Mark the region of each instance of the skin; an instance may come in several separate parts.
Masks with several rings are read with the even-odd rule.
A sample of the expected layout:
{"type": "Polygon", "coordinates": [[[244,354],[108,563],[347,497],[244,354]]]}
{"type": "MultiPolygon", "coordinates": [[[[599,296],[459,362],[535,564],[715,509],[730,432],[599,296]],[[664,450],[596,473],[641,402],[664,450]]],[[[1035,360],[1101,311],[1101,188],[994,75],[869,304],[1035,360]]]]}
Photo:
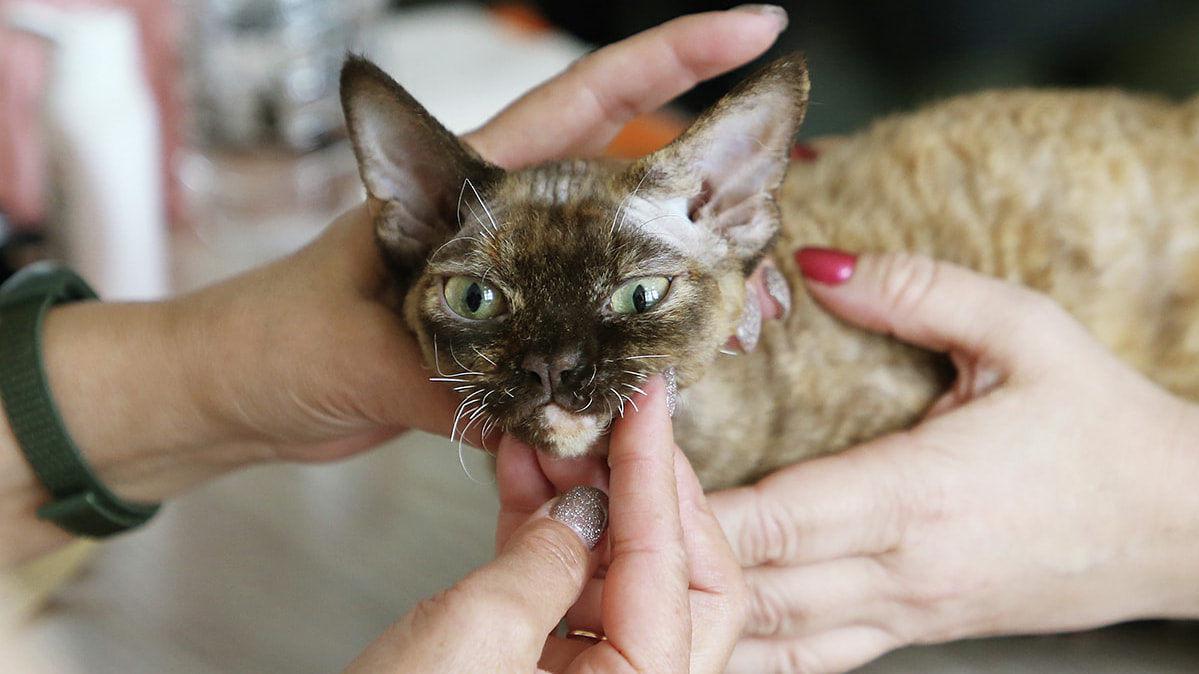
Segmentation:
{"type": "Polygon", "coordinates": [[[1192,481],[1199,468],[1199,406],[1170,395],[1112,356],[1066,313],[1043,295],[908,254],[859,257],[852,279],[836,287],[809,281],[809,290],[827,309],[855,323],[952,356],[961,376],[920,426],[835,455],[785,469],[751,487],[710,495],[710,501],[744,568],[750,593],[750,622],[729,666],[731,672],[843,672],[900,646],[988,635],[1068,631],[1144,617],[1199,618],[1199,498],[1192,481]]]}
{"type": "Polygon", "coordinates": [[[498,455],[498,479],[501,503],[497,559],[445,592],[417,606],[353,662],[348,672],[487,671],[719,672],[723,669],[744,622],[742,587],[738,565],[705,501],[697,479],[673,441],[661,377],[653,378],[638,401],[640,408],[614,423],[609,454],[610,531],[591,556],[573,531],[545,517],[555,487],[540,469],[535,451],[509,436],[502,440],[498,455]],[[594,582],[602,582],[603,613],[598,622],[571,626],[606,635],[607,640],[592,644],[585,640],[546,637],[574,602],[594,582]],[[521,582],[535,576],[538,583],[521,582]]]}
{"type": "MultiPolygon", "coordinates": [[[[90,464],[115,492],[130,500],[161,501],[213,477],[245,466],[276,461],[330,461],[357,454],[410,427],[448,434],[456,401],[445,387],[428,382],[415,342],[381,301],[385,286],[367,212],[361,207],[342,216],[315,242],[288,258],[204,290],[165,302],[137,304],[78,303],[61,306],[49,313],[44,328],[44,362],[63,420],[90,464]]],[[[722,647],[697,651],[697,671],[718,671],[741,626],[738,571],[683,462],[673,463],[674,451],[659,410],[655,441],[627,448],[631,464],[658,462],[661,469],[623,481],[614,459],[612,484],[612,565],[627,545],[629,563],[610,585],[613,596],[660,597],[670,615],[614,609],[597,624],[613,638],[595,649],[597,661],[620,664],[618,671],[685,671],[689,666],[692,630],[722,647]],[[625,513],[639,509],[659,513],[648,530],[625,513]],[[673,582],[646,584],[645,579],[672,577],[673,582]],[[659,545],[663,555],[640,554],[659,545]]],[[[761,55],[784,26],[779,16],[750,9],[686,16],[589,55],[559,77],[521,99],[468,139],[485,157],[507,168],[567,155],[598,153],[629,118],[657,107],[698,82],[761,55]]],[[[506,641],[513,626],[488,619],[498,602],[517,601],[506,588],[528,586],[528,577],[557,569],[562,582],[551,583],[557,608],[572,605],[592,563],[571,530],[537,515],[534,522],[509,538],[498,559],[470,580],[420,606],[350,671],[396,671],[394,657],[437,646],[429,637],[470,616],[519,662],[528,664],[529,641],[506,641]]],[[[29,559],[71,540],[56,528],[35,519],[34,510],[48,499],[29,471],[5,421],[0,429],[0,556],[6,565],[29,559]]],[[[531,617],[525,637],[547,633],[541,604],[518,614],[531,617]]],[[[491,671],[467,653],[464,671],[491,671]]]]}

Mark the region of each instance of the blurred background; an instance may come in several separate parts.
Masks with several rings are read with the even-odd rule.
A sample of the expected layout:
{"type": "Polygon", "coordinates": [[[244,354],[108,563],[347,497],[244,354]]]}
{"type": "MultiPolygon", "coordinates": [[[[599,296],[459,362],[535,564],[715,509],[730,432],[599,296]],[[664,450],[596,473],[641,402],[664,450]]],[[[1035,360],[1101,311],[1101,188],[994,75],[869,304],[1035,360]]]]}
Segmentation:
{"type": "MultiPolygon", "coordinates": [[[[423,0],[0,0],[0,105],[0,216],[8,245],[0,262],[10,268],[43,254],[65,257],[106,290],[109,285],[121,296],[157,296],[292,250],[356,196],[353,165],[346,150],[335,93],[337,68],[346,49],[364,52],[379,60],[457,131],[466,131],[520,93],[594,46],[611,43],[679,15],[731,6],[710,0],[517,0],[484,5],[423,0]],[[145,188],[110,210],[125,213],[145,211],[142,224],[111,224],[85,197],[92,175],[135,175],[157,170],[162,182],[129,181],[145,188]],[[138,255],[167,270],[141,278],[108,280],[113,268],[138,270],[119,250],[101,250],[112,241],[153,237],[143,232],[102,233],[113,227],[189,231],[200,242],[181,255],[174,239],[144,244],[138,255]],[[135,74],[123,73],[103,51],[123,48],[118,34],[99,39],[99,9],[128,13],[140,52],[135,74]],[[158,163],[97,149],[93,160],[79,146],[96,145],[101,135],[131,134],[129,118],[151,127],[158,163]],[[154,99],[150,113],[119,103],[137,96],[96,94],[105,104],[81,103],[78,81],[99,82],[108,78],[117,83],[108,93],[144,87],[154,99]],[[29,4],[55,7],[71,18],[31,21],[21,10],[29,4]],[[55,157],[92,164],[75,173],[55,157]],[[86,48],[97,55],[70,59],[65,54],[86,48]],[[79,128],[106,129],[88,140],[79,128]],[[189,271],[194,262],[222,272],[189,271]]],[[[843,133],[862,127],[875,117],[959,92],[998,86],[1117,86],[1178,97],[1191,96],[1199,81],[1199,3],[1181,0],[808,0],[782,2],[792,16],[790,28],[760,62],[699,86],[676,103],[674,114],[640,121],[616,153],[635,154],[652,149],[680,129],[680,121],[715,100],[749,70],[782,53],[803,49],[809,57],[814,85],[804,136],[843,133]]]]}
{"type": "MultiPolygon", "coordinates": [[[[0,0],[0,274],[48,254],[68,261],[110,299],[145,299],[186,291],[287,253],[306,242],[362,194],[335,100],[337,71],[347,49],[373,57],[455,133],[476,128],[507,103],[591,50],[686,13],[730,7],[705,0],[532,0],[488,4],[370,0],[0,0]]],[[[336,672],[416,601],[448,586],[490,557],[496,503],[484,456],[418,433],[338,466],[282,466],[236,474],[171,502],[145,531],[25,569],[29,637],[81,672],[336,672]]],[[[1183,99],[1199,91],[1199,4],[1190,0],[812,0],[784,3],[791,27],[758,63],[698,87],[662,113],[635,120],[612,148],[614,155],[637,156],[667,143],[689,118],[763,61],[796,49],[807,52],[814,84],[803,137],[851,132],[880,116],[959,92],[999,86],[1119,86],[1183,99]]],[[[1195,625],[1148,623],[1066,637],[987,640],[901,651],[862,670],[875,673],[992,672],[1182,673],[1199,668],[1195,625]]]]}

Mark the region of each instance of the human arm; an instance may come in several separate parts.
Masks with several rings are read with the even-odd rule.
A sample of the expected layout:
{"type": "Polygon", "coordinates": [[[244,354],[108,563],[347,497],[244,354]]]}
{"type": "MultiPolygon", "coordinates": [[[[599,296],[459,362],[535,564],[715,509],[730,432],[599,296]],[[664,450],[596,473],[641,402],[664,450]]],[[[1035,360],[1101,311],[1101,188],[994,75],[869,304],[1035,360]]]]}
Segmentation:
{"type": "Polygon", "coordinates": [[[843,672],[900,646],[986,635],[1067,631],[1145,617],[1199,617],[1199,492],[1193,486],[1199,471],[1199,407],[1164,391],[1112,356],[1067,314],[1044,296],[947,265],[907,255],[861,256],[846,283],[808,282],[809,291],[829,310],[853,322],[933,350],[948,352],[959,370],[958,381],[921,425],[845,452],[785,469],[752,487],[711,495],[709,499],[743,565],[750,594],[750,624],[734,655],[730,671],[843,672]]]}
{"type": "MultiPolygon", "coordinates": [[[[163,302],[140,304],[88,303],[65,305],[50,311],[43,335],[51,387],[70,433],[98,474],[118,495],[131,500],[158,501],[206,479],[254,463],[279,460],[332,460],[362,451],[407,427],[448,434],[456,401],[448,389],[428,382],[417,347],[395,315],[381,301],[385,279],[365,209],[357,208],[342,216],[316,241],[292,256],[199,292],[163,302]]],[[[766,50],[782,27],[775,16],[749,11],[727,11],[684,17],[592,54],[468,138],[487,156],[510,166],[569,153],[598,151],[632,113],[654,109],[698,80],[734,67],[766,50]],[[578,95],[597,100],[619,100],[628,105],[586,107],[574,115],[554,105],[578,95]],[[541,145],[527,145],[527,129],[537,129],[541,145]]],[[[0,563],[12,564],[70,540],[64,533],[34,517],[34,510],[49,498],[35,481],[5,423],[0,429],[0,563]]]]}
{"type": "Polygon", "coordinates": [[[744,621],[744,596],[738,566],[715,518],[707,508],[697,479],[673,440],[661,377],[654,377],[636,397],[636,407],[613,424],[608,461],[611,477],[602,481],[610,496],[610,528],[591,554],[579,535],[546,517],[548,501],[557,492],[534,450],[507,436],[500,444],[497,471],[501,505],[496,559],[452,588],[419,605],[391,628],[352,665],[349,672],[533,671],[538,667],[551,672],[721,672],[744,621]],[[571,627],[607,637],[603,640],[548,637],[565,614],[571,627]],[[568,609],[581,598],[592,610],[568,609]]]}

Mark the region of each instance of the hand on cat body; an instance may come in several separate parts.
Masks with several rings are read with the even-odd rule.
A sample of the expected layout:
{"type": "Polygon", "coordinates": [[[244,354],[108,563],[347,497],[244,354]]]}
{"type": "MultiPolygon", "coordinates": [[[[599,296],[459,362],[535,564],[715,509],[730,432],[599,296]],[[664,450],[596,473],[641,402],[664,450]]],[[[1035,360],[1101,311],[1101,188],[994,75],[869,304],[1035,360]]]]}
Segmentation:
{"type": "Polygon", "coordinates": [[[569,490],[551,511],[549,503],[557,491],[538,466],[538,454],[509,435],[500,443],[498,477],[502,510],[497,533],[497,558],[453,587],[416,607],[370,647],[347,672],[546,671],[696,672],[721,672],[744,623],[744,590],[737,562],[707,505],[696,478],[673,441],[661,378],[653,379],[639,400],[639,408],[614,424],[610,446],[611,474],[602,484],[610,494],[607,538],[602,538],[603,508],[579,502],[578,490],[569,490]],[[547,637],[566,613],[574,637],[547,637]],[[570,607],[581,596],[595,605],[595,611],[585,616],[570,607]]]}
{"type": "MultiPolygon", "coordinates": [[[[408,427],[449,434],[459,399],[447,386],[431,383],[419,349],[384,300],[386,273],[380,261],[366,207],[345,213],[308,247],[289,257],[207,289],[168,302],[133,305],[86,303],[66,305],[49,313],[45,329],[46,361],[56,399],[70,431],[107,484],[130,500],[161,500],[208,478],[254,462],[277,460],[327,461],[364,451],[408,427]]],[[[735,10],[683,17],[588,55],[563,75],[542,85],[467,138],[482,154],[500,165],[517,166],[566,155],[598,153],[631,116],[657,108],[701,80],[743,64],[768,49],[785,23],[771,11],[735,10]]],[[[45,498],[7,431],[2,472],[14,478],[7,513],[16,513],[0,531],[4,562],[24,560],[70,539],[61,530],[34,518],[33,511],[45,498]]],[[[479,444],[478,431],[466,439],[479,444]]]]}
{"type": "Polygon", "coordinates": [[[833,456],[789,467],[753,486],[710,495],[710,501],[744,568],[750,595],[750,626],[733,654],[731,671],[841,672],[902,646],[986,635],[1067,631],[1143,617],[1199,617],[1199,495],[1192,482],[1199,469],[1199,407],[1168,394],[1111,355],[1058,306],[1039,294],[923,258],[894,254],[859,257],[807,251],[801,259],[812,295],[831,311],[852,322],[952,356],[960,374],[956,383],[919,426],[833,456]]]}

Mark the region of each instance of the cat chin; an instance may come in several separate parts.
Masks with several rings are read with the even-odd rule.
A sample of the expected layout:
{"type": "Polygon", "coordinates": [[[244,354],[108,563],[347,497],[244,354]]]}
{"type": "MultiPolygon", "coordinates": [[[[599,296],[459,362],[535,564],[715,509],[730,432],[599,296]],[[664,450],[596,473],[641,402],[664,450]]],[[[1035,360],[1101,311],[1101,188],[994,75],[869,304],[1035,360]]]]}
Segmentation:
{"type": "Polygon", "coordinates": [[[539,421],[538,438],[530,443],[552,455],[563,458],[574,458],[589,454],[593,446],[608,426],[595,415],[583,415],[570,412],[556,404],[550,403],[543,406],[538,413],[539,421]]]}

